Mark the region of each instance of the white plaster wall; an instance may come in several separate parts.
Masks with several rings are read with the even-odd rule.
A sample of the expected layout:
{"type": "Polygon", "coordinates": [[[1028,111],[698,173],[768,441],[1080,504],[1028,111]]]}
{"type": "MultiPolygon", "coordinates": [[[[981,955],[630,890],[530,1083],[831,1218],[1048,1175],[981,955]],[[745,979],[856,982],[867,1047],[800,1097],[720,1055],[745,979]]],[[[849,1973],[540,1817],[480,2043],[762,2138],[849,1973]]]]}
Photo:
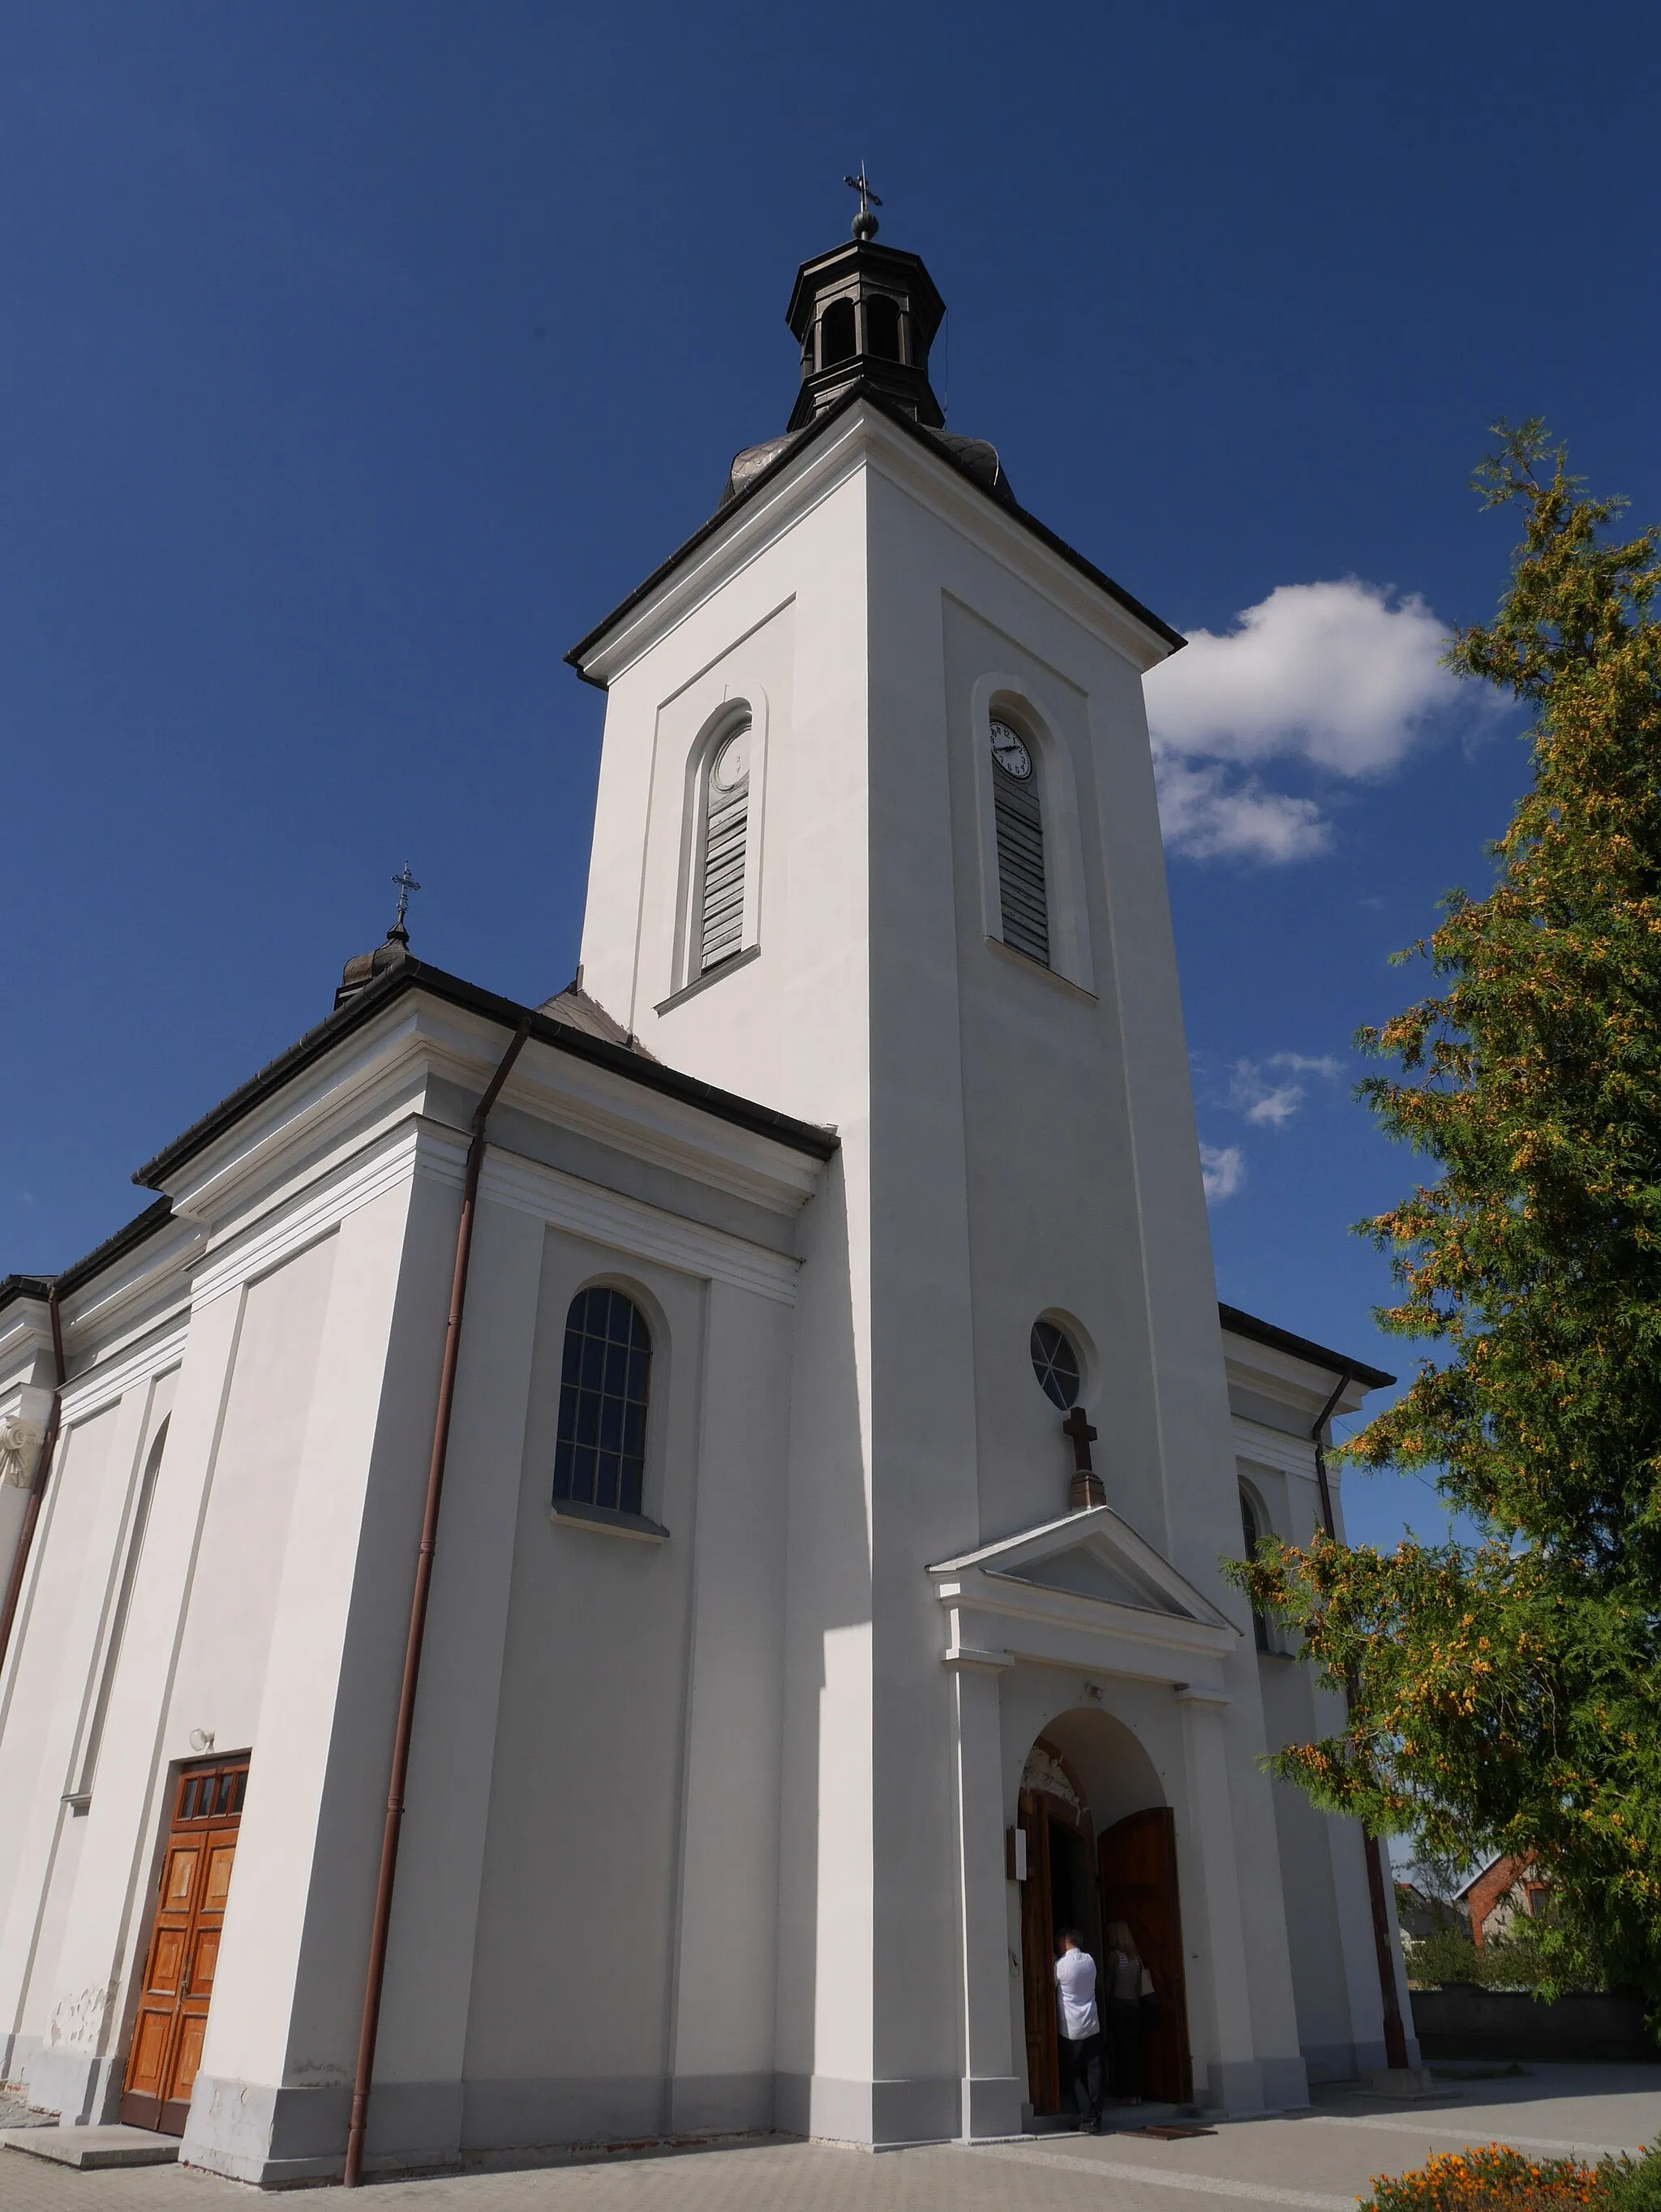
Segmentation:
{"type": "Polygon", "coordinates": [[[247,1747],[253,1750],[299,1466],[308,1419],[337,1243],[332,1232],[249,1285],[167,1716],[167,1740],[172,1757],[188,1756],[191,1731],[212,1733],[215,1755],[247,1747]]]}
{"type": "Polygon", "coordinates": [[[518,1514],[465,2063],[468,2142],[517,2142],[704,2124],[730,2099],[770,2106],[779,1755],[779,1652],[789,1309],[722,1283],[707,1283],[552,1230],[545,1235],[518,1485],[518,1514]],[[644,1510],[668,1529],[668,1541],[646,1541],[550,1517],[561,1352],[571,1297],[593,1280],[628,1291],[652,1324],[652,1396],[644,1510]]]}
{"type": "Polygon", "coordinates": [[[0,2020],[9,2034],[45,2035],[52,2011],[39,1969],[55,1961],[66,1885],[54,1885],[53,1874],[69,1817],[61,1800],[70,1783],[76,1732],[97,1637],[118,1518],[120,1469],[114,1455],[123,1423],[118,1402],[69,1429],[60,1443],[57,1468],[39,1522],[23,1601],[20,1604],[0,1708],[0,1890],[7,1906],[0,1948],[0,2020]]]}
{"type": "Polygon", "coordinates": [[[229,1301],[237,1318],[233,1356],[216,1376],[214,1455],[191,1483],[189,1435],[170,1440],[153,1494],[118,1651],[109,1647],[145,1463],[159,1424],[173,1407],[179,1374],[140,1377],[86,1427],[107,1441],[106,1474],[95,1511],[67,1490],[59,1501],[84,1553],[82,1613],[98,1615],[76,1666],[58,1670],[57,1730],[67,1739],[62,1789],[92,1786],[86,1814],[58,1814],[48,1875],[39,1886],[20,1878],[13,1906],[19,1917],[34,1912],[29,1991],[21,2025],[40,2045],[28,2069],[37,2093],[81,2117],[98,2118],[118,2082],[123,2023],[130,2019],[152,1901],[149,1894],[165,1814],[167,1761],[191,1756],[191,1729],[213,1730],[222,1751],[250,1745],[269,1640],[295,1459],[307,1405],[332,1247],[326,1241],[229,1301]],[[86,1740],[107,1671],[108,1693],[96,1771],[88,1774],[86,1740]]]}
{"type": "Polygon", "coordinates": [[[340,1222],[286,1539],[279,1565],[278,1596],[202,2072],[186,2132],[186,2156],[255,2179],[276,2150],[282,2156],[303,2156],[282,2138],[288,2100],[316,2121],[301,2118],[289,2134],[306,2142],[321,2142],[337,2160],[343,2142],[458,1203],[449,1177],[420,1174],[395,1182],[340,1222]]]}
{"type": "Polygon", "coordinates": [[[772,2118],[778,1940],[781,1731],[783,1727],[785,1553],[791,1316],[785,1307],[713,1282],[707,1288],[694,1531],[694,1579],[682,1755],[684,1776],[678,1924],[669,2071],[674,2078],[670,2123],[675,2130],[772,2118]]]}
{"type": "Polygon", "coordinates": [[[788,2118],[822,2132],[869,2136],[875,2028],[870,1547],[872,1411],[869,823],[866,495],[858,475],[842,482],[610,687],[583,947],[585,987],[617,1012],[627,998],[643,1042],[676,1066],[839,1130],[842,1149],[803,1226],[804,1265],[795,1332],[790,1439],[785,1843],[780,1879],[778,2052],[788,2118]],[[766,811],[750,854],[762,872],[758,957],[658,1016],[653,1010],[672,978],[688,749],[718,696],[762,688],[767,711],[766,811]]]}
{"type": "MultiPolygon", "coordinates": [[[[177,1373],[140,1378],[99,1418],[109,1422],[108,1467],[99,1516],[76,1533],[87,1549],[88,1584],[103,1580],[101,1614],[79,1679],[62,1684],[65,1717],[74,1699],[77,1708],[63,1787],[78,1795],[58,1813],[57,1838],[44,1894],[39,1900],[25,2024],[38,2030],[38,2046],[24,2069],[41,2100],[63,2108],[68,2117],[97,2116],[97,2061],[108,2039],[110,2002],[119,1992],[110,1974],[111,1886],[106,1870],[108,1820],[91,1820],[114,1691],[130,1624],[131,1598],[121,1620],[121,1590],[142,1566],[142,1490],[152,1446],[176,1395],[177,1373]]],[[[27,1891],[20,1885],[16,1906],[24,1907],[27,1891]]]]}
{"type": "MultiPolygon", "coordinates": [[[[56,1980],[73,2012],[58,2049],[64,2064],[46,2067],[39,2055],[30,2067],[31,2090],[69,2116],[95,2120],[111,2116],[118,2093],[126,2032],[136,1996],[135,1972],[148,1932],[152,1889],[159,1862],[167,1772],[165,1711],[178,1656],[241,1313],[241,1297],[222,1299],[194,1319],[175,1375],[161,1372],[161,1363],[179,1358],[176,1335],[158,1346],[157,1398],[171,1394],[169,1435],[151,1502],[120,1651],[112,1675],[102,1741],[76,1872],[74,1904],[62,1942],[56,1980]]],[[[142,1376],[119,1402],[119,1418],[130,1426],[130,1466],[136,1480],[155,1425],[156,1405],[142,1376]]],[[[112,1585],[118,1568],[112,1555],[108,1565],[112,1585]]]]}
{"type": "Polygon", "coordinates": [[[469,2082],[495,2087],[506,2084],[614,2082],[621,2096],[647,2095],[655,2124],[666,2039],[674,1880],[679,1821],[679,1757],[704,1322],[702,1286],[661,1269],[619,1271],[617,1255],[583,1240],[549,1231],[544,1246],[530,1383],[466,2055],[469,2082]],[[597,1278],[631,1291],[654,1327],[646,1512],[670,1528],[670,1544],[650,1543],[551,1521],[549,1509],[566,1312],[578,1288],[597,1278]]]}
{"type": "Polygon", "coordinates": [[[544,1240],[516,1489],[516,1522],[465,2051],[467,2141],[486,2142],[664,2127],[754,2124],[770,2116],[777,1887],[781,1614],[790,1310],[774,1300],[637,1261],[573,1236],[549,1231],[544,1240]],[[549,1513],[565,1318],[576,1291],[598,1279],[626,1290],[648,1315],[654,1342],[645,1511],[670,1531],[660,1544],[554,1519],[549,1513]]]}
{"type": "Polygon", "coordinates": [[[450,2156],[461,2143],[463,2081],[500,1690],[545,1236],[543,1223],[512,1208],[484,1201],[476,1225],[438,1547],[427,1625],[377,2055],[374,2143],[450,2156]]]}

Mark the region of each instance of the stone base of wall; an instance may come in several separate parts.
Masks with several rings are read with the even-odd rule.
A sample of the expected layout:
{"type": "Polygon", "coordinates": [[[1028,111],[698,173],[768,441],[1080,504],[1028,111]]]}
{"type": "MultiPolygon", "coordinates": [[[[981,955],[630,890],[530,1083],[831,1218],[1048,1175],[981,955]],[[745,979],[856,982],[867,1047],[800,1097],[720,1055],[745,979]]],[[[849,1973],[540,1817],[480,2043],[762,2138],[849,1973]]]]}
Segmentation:
{"type": "Polygon", "coordinates": [[[1426,2061],[1477,2059],[1661,2063],[1661,2051],[1645,2034],[1642,2001],[1635,1997],[1596,1994],[1571,1995],[1544,2003],[1525,1992],[1494,1990],[1473,1984],[1460,1984],[1410,1992],[1414,2027],[1426,2061]]]}

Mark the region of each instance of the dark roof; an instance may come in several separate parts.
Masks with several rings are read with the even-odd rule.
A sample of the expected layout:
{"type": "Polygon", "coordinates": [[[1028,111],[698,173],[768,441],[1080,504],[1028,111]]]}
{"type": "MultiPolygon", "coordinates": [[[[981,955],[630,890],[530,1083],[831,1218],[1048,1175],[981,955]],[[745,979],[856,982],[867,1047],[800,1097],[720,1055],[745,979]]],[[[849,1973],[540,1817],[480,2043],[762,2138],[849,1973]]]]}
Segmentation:
{"type": "Polygon", "coordinates": [[[256,1107],[393,1001],[415,988],[512,1029],[524,1020],[531,1039],[616,1073],[629,1080],[820,1159],[828,1158],[839,1146],[834,1131],[793,1118],[667,1067],[643,1053],[587,1032],[549,1013],[526,1007],[403,954],[397,961],[137,1170],[132,1180],[151,1188],[256,1107]]]}
{"type": "MultiPolygon", "coordinates": [[[[637,1044],[610,1041],[625,1034],[601,1006],[573,986],[534,1012],[400,953],[397,962],[204,1116],[133,1175],[135,1183],[155,1188],[157,1178],[184,1163],[389,1003],[415,988],[493,1019],[509,1030],[528,1018],[530,1036],[578,1058],[609,1067],[634,1081],[817,1158],[828,1158],[839,1146],[834,1131],[798,1121],[668,1068],[637,1044]]],[[[52,1285],[64,1297],[167,1225],[172,1216],[172,1200],[164,1194],[98,1247],[56,1276],[13,1273],[0,1279],[0,1309],[23,1299],[45,1299],[52,1285]]]]}
{"type": "Polygon", "coordinates": [[[1324,1368],[1335,1376],[1343,1374],[1374,1389],[1391,1386],[1398,1378],[1367,1364],[1342,1354],[1221,1302],[1218,1310],[1223,1329],[1324,1368]]]}
{"type": "Polygon", "coordinates": [[[0,1279],[0,1309],[24,1298],[44,1299],[55,1285],[61,1300],[167,1224],[172,1217],[172,1201],[165,1196],[154,1202],[89,1253],[56,1276],[12,1274],[0,1279]]]}
{"type": "MultiPolygon", "coordinates": [[[[720,529],[846,411],[862,400],[925,447],[1088,580],[1163,640],[1173,652],[1184,646],[1185,639],[1014,500],[992,491],[979,460],[935,434],[878,392],[856,383],[782,449],[774,459],[754,474],[713,514],[603,620],[573,646],[564,658],[588,682],[598,682],[582,669],[583,658],[627,615],[648,597],[694,551],[720,529]]],[[[966,447],[978,447],[982,441],[965,441],[966,447]]]]}
{"type": "Polygon", "coordinates": [[[562,991],[540,1005],[536,1011],[591,1036],[601,1037],[650,1060],[658,1058],[582,988],[578,979],[562,991]]]}

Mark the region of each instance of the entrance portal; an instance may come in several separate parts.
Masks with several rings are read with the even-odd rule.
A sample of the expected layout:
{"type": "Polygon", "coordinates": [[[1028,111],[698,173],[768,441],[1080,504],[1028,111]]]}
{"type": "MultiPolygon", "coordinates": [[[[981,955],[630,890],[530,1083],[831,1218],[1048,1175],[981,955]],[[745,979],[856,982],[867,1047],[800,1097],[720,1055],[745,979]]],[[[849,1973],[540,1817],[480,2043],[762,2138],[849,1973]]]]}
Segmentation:
{"type": "MultiPolygon", "coordinates": [[[[1028,2095],[1034,2114],[1056,2114],[1062,2107],[1054,1965],[1063,1929],[1076,1929],[1100,1966],[1106,1929],[1117,1919],[1128,1923],[1154,1984],[1155,2000],[1143,2025],[1143,2093],[1149,2100],[1186,2104],[1192,2095],[1173,1813],[1165,1804],[1146,1802],[1160,1790],[1153,1768],[1128,1730],[1097,1710],[1062,1715],[1035,1743],[1022,1773],[1018,1822],[1026,1839],[1027,1878],[1021,1886],[1021,1911],[1028,2095]]],[[[1121,2093],[1118,2082],[1108,2081],[1109,2098],[1121,2093]]]]}
{"type": "Polygon", "coordinates": [[[185,1768],[178,1776],[172,1828],[167,1839],[119,2116],[123,2124],[182,2136],[203,2046],[249,1763],[245,1755],[185,1768]]]}

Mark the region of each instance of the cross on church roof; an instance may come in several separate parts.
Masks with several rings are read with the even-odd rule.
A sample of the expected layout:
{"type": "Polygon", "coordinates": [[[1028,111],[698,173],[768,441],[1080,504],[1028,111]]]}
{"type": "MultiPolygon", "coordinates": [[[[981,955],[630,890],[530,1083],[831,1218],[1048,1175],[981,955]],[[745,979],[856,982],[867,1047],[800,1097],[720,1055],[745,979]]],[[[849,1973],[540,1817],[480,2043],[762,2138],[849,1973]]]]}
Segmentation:
{"type": "Polygon", "coordinates": [[[860,207],[852,223],[852,234],[856,238],[866,239],[876,236],[879,223],[870,210],[882,204],[881,198],[870,185],[863,157],[858,176],[845,175],[844,183],[860,195],[860,207]]]}
{"type": "Polygon", "coordinates": [[[400,872],[391,878],[399,893],[398,902],[394,923],[388,933],[389,938],[399,937],[408,940],[405,922],[409,894],[423,888],[414,877],[407,860],[400,872]]]}

